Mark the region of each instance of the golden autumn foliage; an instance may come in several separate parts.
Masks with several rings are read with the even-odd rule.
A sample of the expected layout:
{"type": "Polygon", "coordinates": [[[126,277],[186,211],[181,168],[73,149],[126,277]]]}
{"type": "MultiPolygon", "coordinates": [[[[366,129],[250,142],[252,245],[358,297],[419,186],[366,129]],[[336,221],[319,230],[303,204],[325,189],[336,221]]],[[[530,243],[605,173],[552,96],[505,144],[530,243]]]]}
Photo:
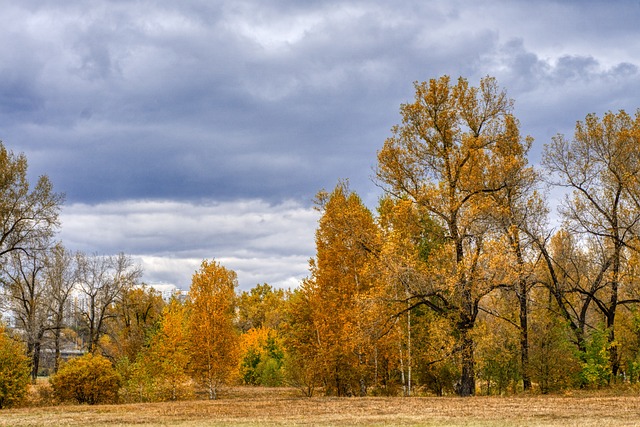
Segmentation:
{"type": "Polygon", "coordinates": [[[20,400],[26,393],[28,384],[30,383],[30,371],[29,360],[25,354],[25,350],[20,342],[13,339],[6,333],[4,325],[0,324],[0,409],[9,407],[20,401],[20,400]]]}
{"type": "Polygon", "coordinates": [[[216,399],[219,388],[225,384],[233,375],[234,371],[237,367],[238,351],[238,334],[234,326],[237,279],[235,272],[227,269],[215,261],[208,261],[204,260],[200,269],[194,274],[189,294],[189,308],[188,333],[191,359],[189,366],[192,374],[198,383],[205,387],[210,399],[216,399]]]}
{"type": "Polygon", "coordinates": [[[461,374],[458,389],[460,395],[471,395],[475,393],[475,371],[473,331],[481,299],[496,287],[496,275],[504,271],[491,269],[493,253],[485,248],[495,233],[489,220],[496,207],[495,200],[489,196],[507,188],[521,167],[520,157],[527,151],[518,130],[518,123],[511,113],[512,103],[493,78],[483,78],[478,87],[471,87],[463,77],[452,85],[448,76],[437,79],[415,84],[415,102],[401,105],[402,123],[392,129],[393,136],[387,139],[378,154],[378,178],[392,197],[409,200],[425,212],[443,229],[446,240],[423,261],[437,269],[426,275],[420,274],[419,285],[409,285],[407,299],[428,305],[442,314],[454,319],[460,340],[461,374]],[[449,267],[443,269],[441,260],[449,267]]]}
{"type": "Polygon", "coordinates": [[[90,353],[72,360],[62,365],[60,369],[50,380],[55,396],[62,401],[74,401],[81,404],[97,404],[112,403],[117,401],[121,379],[111,362],[103,356],[90,353]]]}
{"type": "MultiPolygon", "coordinates": [[[[117,258],[77,255],[73,269],[61,264],[44,275],[50,287],[60,275],[60,302],[38,313],[38,322],[25,322],[34,310],[15,311],[23,326],[15,331],[27,344],[34,379],[38,371],[38,346],[51,340],[58,361],[64,328],[93,354],[71,361],[50,381],[60,399],[96,403],[103,401],[147,402],[194,398],[204,390],[209,399],[217,399],[223,386],[237,384],[268,387],[294,386],[310,397],[318,392],[333,396],[489,395],[525,392],[551,393],[573,388],[590,389],[622,384],[634,388],[640,377],[640,111],[632,116],[623,111],[589,115],[577,124],[572,140],[558,134],[545,146],[540,168],[529,165],[528,155],[534,139],[523,136],[510,99],[493,77],[482,78],[477,86],[444,76],[415,84],[415,99],[400,106],[400,120],[377,154],[376,181],[383,192],[374,213],[343,180],[331,191],[319,191],[314,202],[320,215],[315,235],[316,254],[309,262],[309,275],[293,290],[275,288],[265,283],[239,293],[236,273],[214,260],[204,260],[193,276],[188,296],[164,302],[157,292],[136,286],[140,272],[123,253],[117,258]],[[567,191],[558,211],[558,225],[550,228],[545,185],[567,191]],[[88,300],[70,324],[66,304],[74,282],[88,300]]],[[[39,266],[43,260],[15,253],[13,284],[3,286],[13,300],[30,303],[24,277],[28,260],[39,266]]],[[[13,393],[0,384],[0,407],[14,402],[20,396],[22,355],[16,355],[17,364],[7,364],[7,355],[18,350],[0,342],[1,360],[18,388],[13,393]]],[[[22,184],[26,163],[0,147],[0,166],[22,184]]],[[[41,196],[50,201],[45,222],[57,223],[57,199],[44,180],[38,186],[41,196]]]]}
{"type": "Polygon", "coordinates": [[[375,321],[372,317],[370,294],[376,283],[375,254],[378,250],[377,231],[372,215],[355,193],[350,192],[346,184],[341,182],[332,193],[320,192],[317,197],[317,203],[322,215],[316,235],[317,256],[311,263],[311,277],[304,282],[297,297],[293,297],[295,310],[290,311],[289,330],[291,334],[288,345],[301,360],[300,367],[304,370],[313,370],[317,379],[324,387],[326,393],[340,395],[364,395],[372,380],[371,368],[374,357],[375,321]]]}
{"type": "Polygon", "coordinates": [[[164,307],[159,328],[151,341],[149,350],[143,360],[153,374],[154,393],[162,400],[176,400],[194,395],[188,369],[190,360],[187,310],[185,306],[173,297],[170,302],[164,307]]]}

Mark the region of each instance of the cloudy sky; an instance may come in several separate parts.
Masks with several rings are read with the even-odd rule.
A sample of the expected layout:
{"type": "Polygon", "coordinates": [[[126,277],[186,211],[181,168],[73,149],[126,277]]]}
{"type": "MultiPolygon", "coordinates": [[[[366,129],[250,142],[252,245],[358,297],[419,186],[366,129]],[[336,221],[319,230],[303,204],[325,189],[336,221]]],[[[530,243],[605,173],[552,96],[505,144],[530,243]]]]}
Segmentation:
{"type": "Polygon", "coordinates": [[[307,260],[314,255],[314,233],[318,217],[311,202],[318,189],[331,189],[344,178],[373,208],[380,193],[371,180],[377,152],[399,118],[399,105],[413,99],[413,82],[441,76],[466,77],[474,86],[483,75],[494,75],[514,100],[523,132],[536,138],[530,160],[536,164],[544,144],[556,133],[572,134],[574,124],[588,113],[624,109],[633,113],[640,105],[640,1],[498,1],[412,0],[396,1],[192,0],[168,1],[0,0],[0,138],[8,149],[27,154],[31,177],[48,174],[57,191],[66,193],[60,238],[71,249],[101,254],[129,253],[143,265],[145,282],[173,284],[186,290],[201,260],[214,258],[238,273],[241,290],[264,282],[283,287],[295,286],[307,273],[307,260]]]}

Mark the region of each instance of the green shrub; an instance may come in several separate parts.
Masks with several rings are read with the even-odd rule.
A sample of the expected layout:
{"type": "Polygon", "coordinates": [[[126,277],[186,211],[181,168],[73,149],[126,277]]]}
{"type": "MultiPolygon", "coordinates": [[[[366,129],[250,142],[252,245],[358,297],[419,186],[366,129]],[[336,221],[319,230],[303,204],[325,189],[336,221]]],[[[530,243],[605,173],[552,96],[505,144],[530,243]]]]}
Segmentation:
{"type": "Polygon", "coordinates": [[[75,401],[82,404],[116,403],[121,380],[118,374],[110,361],[102,356],[89,353],[79,358],[73,359],[63,365],[57,373],[50,380],[55,396],[62,401],[75,401]]]}
{"type": "Polygon", "coordinates": [[[11,406],[17,402],[25,395],[30,379],[30,370],[29,361],[25,354],[23,346],[18,342],[14,340],[5,333],[4,327],[0,326],[0,409],[11,406]]]}
{"type": "Polygon", "coordinates": [[[580,374],[581,383],[583,387],[598,388],[608,385],[612,375],[609,357],[609,344],[607,339],[609,331],[606,329],[597,329],[592,332],[591,338],[587,341],[587,347],[585,352],[580,355],[582,362],[582,368],[580,374]]]}

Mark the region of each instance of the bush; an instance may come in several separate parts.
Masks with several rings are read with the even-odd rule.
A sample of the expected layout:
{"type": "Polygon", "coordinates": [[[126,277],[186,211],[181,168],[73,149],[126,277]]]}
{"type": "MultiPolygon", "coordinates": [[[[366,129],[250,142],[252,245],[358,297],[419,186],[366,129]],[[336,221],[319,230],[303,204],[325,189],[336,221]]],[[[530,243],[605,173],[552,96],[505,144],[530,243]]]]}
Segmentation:
{"type": "Polygon", "coordinates": [[[17,402],[25,395],[30,379],[30,370],[29,361],[25,354],[24,348],[19,342],[15,341],[5,333],[4,328],[0,326],[0,409],[14,405],[17,402]]]}
{"type": "Polygon", "coordinates": [[[81,404],[90,404],[113,403],[117,401],[118,391],[121,382],[120,377],[110,361],[102,356],[89,353],[79,358],[73,359],[62,366],[58,372],[50,380],[55,396],[62,401],[75,401],[81,404]]]}

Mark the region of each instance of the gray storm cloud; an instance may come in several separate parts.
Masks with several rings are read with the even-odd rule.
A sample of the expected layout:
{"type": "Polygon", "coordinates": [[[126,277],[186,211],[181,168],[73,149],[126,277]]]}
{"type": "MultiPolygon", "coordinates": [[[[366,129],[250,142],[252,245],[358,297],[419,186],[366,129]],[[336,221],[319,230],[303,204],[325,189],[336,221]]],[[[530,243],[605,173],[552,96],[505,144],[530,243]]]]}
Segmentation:
{"type": "Polygon", "coordinates": [[[365,1],[317,2],[223,0],[215,2],[20,1],[0,0],[3,16],[0,51],[0,137],[8,148],[28,155],[31,175],[48,174],[57,190],[67,194],[62,238],[70,247],[100,253],[124,251],[145,260],[146,279],[186,284],[201,259],[216,256],[241,268],[247,283],[267,281],[292,283],[303,274],[308,256],[313,256],[313,194],[345,178],[373,206],[379,193],[371,179],[377,151],[399,118],[398,105],[413,98],[413,83],[446,74],[466,77],[474,84],[484,75],[493,75],[514,99],[523,134],[535,137],[531,158],[535,164],[544,144],[556,133],[572,134],[574,124],[588,113],[622,109],[632,112],[640,106],[640,40],[637,36],[640,8],[637,2],[557,1],[496,3],[491,1],[365,1]],[[223,219],[218,212],[229,204],[242,204],[249,200],[249,210],[223,219]],[[259,213],[269,218],[261,228],[254,220],[259,213]]]}

